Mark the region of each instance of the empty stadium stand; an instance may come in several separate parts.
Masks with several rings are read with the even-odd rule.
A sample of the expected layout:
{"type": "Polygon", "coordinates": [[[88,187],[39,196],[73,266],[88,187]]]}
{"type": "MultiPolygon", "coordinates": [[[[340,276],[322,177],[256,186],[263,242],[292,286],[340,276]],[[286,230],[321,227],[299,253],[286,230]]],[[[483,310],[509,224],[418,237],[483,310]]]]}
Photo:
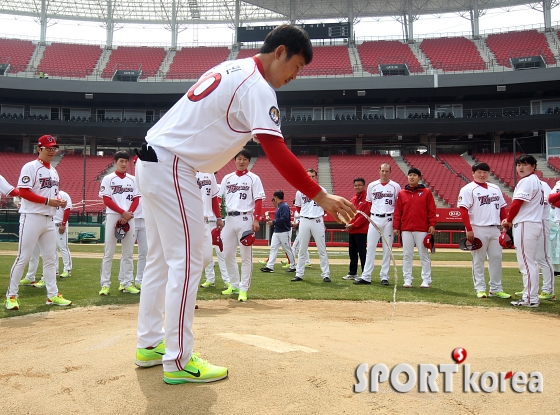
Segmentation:
{"type": "Polygon", "coordinates": [[[48,73],[50,76],[73,77],[84,78],[88,75],[91,75],[101,55],[102,50],[99,46],[93,45],[70,44],[58,43],[53,43],[50,45],[46,46],[43,56],[36,72],[48,73]]]}
{"type": "Polygon", "coordinates": [[[237,59],[242,59],[254,56],[259,52],[259,49],[257,48],[253,49],[241,49],[238,54],[236,58],[237,59]]]}
{"type": "Polygon", "coordinates": [[[10,39],[0,38],[0,64],[10,63],[9,73],[13,73],[25,71],[36,46],[30,41],[15,39],[10,39]]]}
{"type": "Polygon", "coordinates": [[[481,70],[485,69],[486,65],[474,43],[464,37],[453,37],[448,38],[424,39],[420,45],[421,49],[431,62],[433,67],[445,71],[454,71],[481,70]]]}
{"type": "Polygon", "coordinates": [[[560,157],[549,157],[548,160],[548,166],[555,171],[560,174],[560,157]]]}
{"type": "Polygon", "coordinates": [[[169,70],[166,75],[166,79],[197,79],[209,69],[226,60],[229,54],[229,49],[226,47],[202,47],[190,48],[184,47],[176,53],[169,70]]]}
{"type": "Polygon", "coordinates": [[[523,31],[491,34],[486,38],[486,44],[495,55],[497,63],[502,66],[511,67],[510,58],[533,56],[541,55],[547,64],[554,64],[556,61],[553,54],[550,49],[548,43],[544,34],[534,30],[523,31]]]}
{"type": "Polygon", "coordinates": [[[419,73],[423,71],[418,60],[408,45],[396,40],[368,41],[364,42],[357,47],[364,71],[375,74],[379,73],[379,64],[407,64],[408,68],[411,73],[419,73]]]}
{"type": "Polygon", "coordinates": [[[18,182],[22,166],[26,163],[37,158],[35,154],[8,153],[0,152],[0,173],[12,186],[16,187],[18,182]]]}
{"type": "MultiPolygon", "coordinates": [[[[265,207],[269,210],[274,210],[274,207],[271,201],[274,191],[279,190],[283,190],[285,197],[285,201],[291,206],[295,197],[296,189],[287,182],[277,171],[270,161],[266,156],[259,156],[254,165],[251,171],[260,177],[263,185],[266,197],[263,201],[263,207],[265,207]]],[[[318,156],[298,156],[298,158],[305,168],[311,168],[318,169],[318,156]]],[[[235,167],[228,171],[230,172],[234,171],[235,167]]]]}
{"type": "Polygon", "coordinates": [[[426,154],[421,155],[415,154],[402,156],[411,167],[418,168],[422,174],[422,180],[447,204],[451,207],[456,207],[459,191],[468,182],[461,178],[459,174],[453,172],[444,166],[445,165],[430,155],[426,154]]]}
{"type": "Polygon", "coordinates": [[[115,70],[138,70],[141,68],[142,72],[141,79],[156,75],[156,74],[166,55],[165,49],[161,47],[140,47],[120,46],[113,50],[102,74],[102,78],[111,78],[114,74],[115,70]]]}
{"type": "Polygon", "coordinates": [[[330,155],[331,174],[334,193],[350,200],[354,195],[353,180],[357,177],[365,178],[366,186],[371,182],[379,179],[379,168],[381,164],[388,163],[391,167],[391,180],[395,181],[403,188],[408,182],[405,174],[390,155],[330,155]]]}
{"type": "Polygon", "coordinates": [[[299,76],[320,76],[353,74],[347,47],[343,46],[321,46],[313,48],[313,59],[311,63],[307,65],[299,72],[299,76]]]}

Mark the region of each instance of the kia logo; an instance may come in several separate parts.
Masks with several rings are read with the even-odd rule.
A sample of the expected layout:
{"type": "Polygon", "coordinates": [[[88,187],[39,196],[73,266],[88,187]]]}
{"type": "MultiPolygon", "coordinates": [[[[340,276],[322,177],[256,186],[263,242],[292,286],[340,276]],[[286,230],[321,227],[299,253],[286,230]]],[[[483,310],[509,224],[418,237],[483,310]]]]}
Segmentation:
{"type": "Polygon", "coordinates": [[[449,214],[450,217],[457,217],[461,216],[461,215],[460,211],[450,211],[449,214]]]}

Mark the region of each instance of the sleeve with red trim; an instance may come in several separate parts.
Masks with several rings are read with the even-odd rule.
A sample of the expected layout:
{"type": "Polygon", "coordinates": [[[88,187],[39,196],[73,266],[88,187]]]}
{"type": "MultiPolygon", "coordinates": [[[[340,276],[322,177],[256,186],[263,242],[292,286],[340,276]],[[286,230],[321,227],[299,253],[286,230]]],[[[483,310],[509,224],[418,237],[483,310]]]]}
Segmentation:
{"type": "Polygon", "coordinates": [[[64,210],[63,218],[62,223],[63,226],[66,226],[67,223],[70,215],[70,208],[68,208],[64,210]]]}
{"type": "Polygon", "coordinates": [[[509,214],[508,212],[507,222],[511,223],[518,213],[524,201],[519,199],[514,199],[510,207],[509,214]]]}
{"type": "Polygon", "coordinates": [[[45,204],[47,198],[36,194],[32,192],[29,188],[20,188],[19,191],[19,196],[22,198],[32,202],[41,204],[45,204]]]}
{"type": "MultiPolygon", "coordinates": [[[[364,216],[358,213],[355,216],[350,223],[354,228],[359,228],[365,224],[367,222],[369,222],[364,216]]],[[[365,213],[365,214],[369,216],[370,214],[371,206],[371,202],[366,201],[362,207],[361,211],[365,213]]]]}
{"type": "Polygon", "coordinates": [[[507,219],[508,213],[508,208],[506,207],[502,207],[500,210],[500,221],[504,221],[502,220],[507,219]]]}
{"type": "Polygon", "coordinates": [[[218,196],[214,196],[212,199],[212,210],[217,219],[221,219],[222,218],[220,204],[220,197],[218,196]]]}
{"type": "Polygon", "coordinates": [[[261,218],[262,212],[262,199],[258,199],[256,200],[255,201],[254,216],[258,221],[262,220],[262,216],[261,218]]]}
{"type": "Polygon", "coordinates": [[[461,213],[461,218],[465,226],[465,229],[470,232],[471,230],[472,232],[472,227],[470,221],[468,210],[466,207],[460,207],[459,209],[461,213]]]}
{"type": "Polygon", "coordinates": [[[103,196],[103,202],[105,206],[120,214],[121,214],[125,211],[117,205],[109,196],[103,196]]]}
{"type": "Polygon", "coordinates": [[[140,198],[140,196],[136,197],[134,197],[133,201],[130,206],[128,212],[134,213],[137,208],[139,204],[140,198]]]}
{"type": "Polygon", "coordinates": [[[19,196],[20,193],[19,192],[17,188],[15,188],[7,195],[10,196],[14,197],[19,196]]]}
{"type": "Polygon", "coordinates": [[[549,203],[551,204],[555,207],[560,207],[560,192],[554,192],[556,193],[551,193],[548,198],[549,203]]]}
{"type": "Polygon", "coordinates": [[[264,151],[271,162],[281,175],[294,187],[308,197],[313,198],[322,191],[321,187],[308,176],[306,171],[294,154],[286,146],[283,138],[267,134],[258,134],[257,137],[264,151]]]}

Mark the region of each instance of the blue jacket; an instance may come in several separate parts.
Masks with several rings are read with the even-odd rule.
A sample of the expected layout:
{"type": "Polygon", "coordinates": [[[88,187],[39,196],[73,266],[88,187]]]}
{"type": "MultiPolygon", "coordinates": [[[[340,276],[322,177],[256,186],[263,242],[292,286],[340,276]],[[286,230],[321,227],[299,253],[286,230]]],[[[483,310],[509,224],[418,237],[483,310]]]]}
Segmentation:
{"type": "Polygon", "coordinates": [[[275,214],[275,219],[273,220],[274,232],[279,233],[287,232],[291,229],[290,212],[289,205],[285,202],[281,202],[277,207],[275,214]]]}

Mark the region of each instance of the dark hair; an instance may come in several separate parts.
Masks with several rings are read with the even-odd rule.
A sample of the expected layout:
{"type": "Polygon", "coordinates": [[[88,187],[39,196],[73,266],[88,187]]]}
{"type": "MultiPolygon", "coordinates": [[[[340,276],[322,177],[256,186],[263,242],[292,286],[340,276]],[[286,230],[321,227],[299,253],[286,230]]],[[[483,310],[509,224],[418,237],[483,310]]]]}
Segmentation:
{"type": "Polygon", "coordinates": [[[421,171],[419,169],[415,168],[410,168],[408,171],[407,175],[414,174],[416,174],[421,177],[421,171]]]}
{"type": "Polygon", "coordinates": [[[302,55],[305,60],[305,64],[307,65],[313,60],[313,51],[311,41],[307,32],[299,27],[292,25],[285,24],[278,26],[267,35],[262,46],[259,51],[259,53],[266,54],[274,52],[279,46],[283,45],[286,47],[287,59],[288,60],[294,55],[302,55]]]}
{"type": "Polygon", "coordinates": [[[314,173],[317,178],[318,176],[318,172],[313,168],[309,168],[305,170],[307,171],[306,172],[310,173],[314,173]]]}
{"type": "Polygon", "coordinates": [[[250,160],[251,160],[251,155],[250,151],[246,148],[245,147],[237,153],[234,157],[235,160],[239,155],[241,155],[250,160]]]}
{"type": "Polygon", "coordinates": [[[533,156],[529,154],[523,154],[516,158],[515,163],[516,164],[528,164],[536,167],[537,163],[537,161],[534,156],[533,156]]]}
{"type": "Polygon", "coordinates": [[[278,190],[274,192],[273,197],[276,197],[281,200],[284,200],[284,192],[282,190],[278,190]]]}
{"type": "Polygon", "coordinates": [[[361,183],[365,185],[365,179],[361,177],[358,177],[354,179],[353,182],[353,183],[358,182],[363,182],[361,183]]]}
{"type": "Polygon", "coordinates": [[[117,160],[122,158],[123,159],[129,160],[130,158],[129,154],[125,151],[120,150],[122,151],[117,151],[114,155],[114,161],[118,161],[117,160]]]}
{"type": "Polygon", "coordinates": [[[487,171],[485,172],[490,172],[490,168],[488,164],[484,162],[476,162],[472,167],[472,172],[476,172],[478,170],[487,171]]]}

